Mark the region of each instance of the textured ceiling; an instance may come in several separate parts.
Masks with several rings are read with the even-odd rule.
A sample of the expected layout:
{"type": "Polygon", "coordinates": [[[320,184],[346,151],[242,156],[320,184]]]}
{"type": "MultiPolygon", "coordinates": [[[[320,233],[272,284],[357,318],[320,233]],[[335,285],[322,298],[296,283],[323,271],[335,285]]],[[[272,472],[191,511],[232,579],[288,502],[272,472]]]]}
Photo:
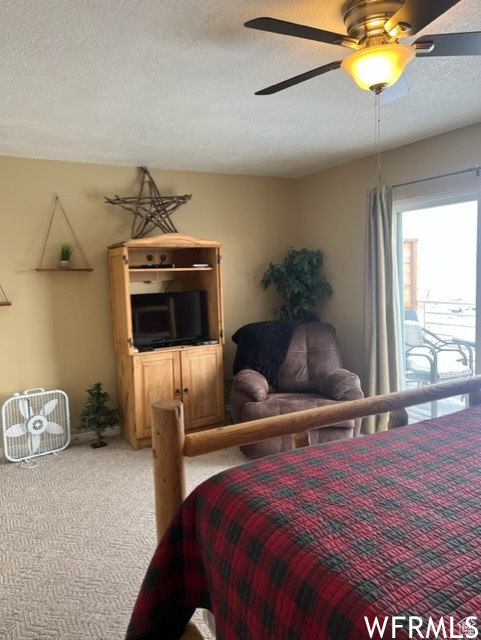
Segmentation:
{"type": "MultiPolygon", "coordinates": [[[[375,114],[374,95],[360,90],[344,72],[337,70],[271,96],[255,96],[254,91],[349,54],[349,49],[247,29],[242,24],[250,18],[269,16],[344,33],[341,10],[342,0],[237,0],[233,2],[219,0],[2,0],[0,12],[0,154],[77,161],[230,173],[298,177],[372,153],[374,149],[375,114]]],[[[383,150],[481,121],[481,58],[477,57],[414,59],[405,72],[411,93],[381,108],[381,136],[383,150]]],[[[481,0],[463,0],[420,34],[481,30],[481,0]]]]}

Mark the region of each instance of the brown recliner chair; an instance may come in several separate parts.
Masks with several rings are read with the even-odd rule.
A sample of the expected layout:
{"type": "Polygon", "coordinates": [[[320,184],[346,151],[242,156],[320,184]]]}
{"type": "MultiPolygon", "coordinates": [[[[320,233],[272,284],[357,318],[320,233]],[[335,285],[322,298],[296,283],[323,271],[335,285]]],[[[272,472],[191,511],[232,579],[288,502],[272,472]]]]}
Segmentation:
{"type": "MultiPolygon", "coordinates": [[[[231,397],[232,422],[237,423],[324,406],[340,401],[359,399],[363,397],[359,377],[355,374],[343,368],[339,346],[334,328],[331,324],[323,322],[306,322],[296,326],[288,343],[287,352],[276,377],[276,386],[271,385],[263,374],[251,368],[243,368],[234,375],[231,397]]],[[[311,445],[348,438],[359,435],[362,420],[356,419],[325,427],[310,430],[311,445]]],[[[290,436],[282,436],[241,447],[246,456],[254,458],[281,452],[292,448],[290,436]]],[[[255,323],[269,328],[269,323],[255,323]]],[[[251,359],[255,360],[255,356],[251,351],[251,359]]],[[[261,365],[255,368],[263,370],[261,365]]],[[[238,352],[241,346],[239,341],[238,352]]]]}

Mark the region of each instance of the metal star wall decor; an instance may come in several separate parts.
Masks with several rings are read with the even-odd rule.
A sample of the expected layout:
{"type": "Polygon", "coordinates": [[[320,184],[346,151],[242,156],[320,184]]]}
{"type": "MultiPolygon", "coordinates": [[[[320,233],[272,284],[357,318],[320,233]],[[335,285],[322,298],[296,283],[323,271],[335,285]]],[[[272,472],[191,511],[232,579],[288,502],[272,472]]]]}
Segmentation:
{"type": "Polygon", "coordinates": [[[175,212],[177,208],[191,199],[192,195],[174,196],[162,196],[150,173],[146,167],[140,167],[142,175],[140,192],[138,196],[124,197],[105,198],[106,203],[119,206],[133,213],[132,234],[132,239],[144,237],[157,227],[164,233],[178,232],[170,217],[175,212]]]}

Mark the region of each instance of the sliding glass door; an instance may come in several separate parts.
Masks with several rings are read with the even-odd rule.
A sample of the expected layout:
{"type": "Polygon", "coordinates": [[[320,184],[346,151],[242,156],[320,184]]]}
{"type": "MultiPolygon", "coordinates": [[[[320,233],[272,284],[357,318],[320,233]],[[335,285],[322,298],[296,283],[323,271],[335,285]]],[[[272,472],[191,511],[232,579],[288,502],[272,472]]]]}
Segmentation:
{"type": "MultiPolygon", "coordinates": [[[[414,200],[398,209],[398,251],[401,283],[399,290],[403,300],[403,316],[401,324],[403,328],[403,379],[405,387],[421,386],[445,380],[463,378],[474,374],[479,360],[476,356],[476,328],[480,305],[477,299],[477,265],[479,261],[478,227],[479,199],[475,193],[466,193],[450,196],[414,200]]],[[[467,398],[459,397],[413,408],[410,412],[411,421],[448,413],[464,408],[467,398]]]]}

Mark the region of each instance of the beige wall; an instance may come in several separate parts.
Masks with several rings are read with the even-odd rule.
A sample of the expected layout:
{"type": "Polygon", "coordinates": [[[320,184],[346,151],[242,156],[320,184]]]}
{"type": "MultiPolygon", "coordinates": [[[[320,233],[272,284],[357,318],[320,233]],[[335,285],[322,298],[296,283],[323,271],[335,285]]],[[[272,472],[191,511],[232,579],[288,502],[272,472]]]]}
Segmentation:
{"type": "MultiPolygon", "coordinates": [[[[104,196],[135,194],[139,187],[138,170],[132,167],[119,167],[0,157],[1,188],[0,193],[0,281],[13,305],[0,308],[0,328],[2,360],[0,371],[0,399],[28,388],[64,389],[71,399],[72,429],[85,399],[85,389],[99,379],[116,402],[115,362],[110,331],[106,246],[130,237],[132,214],[104,203],[104,196]],[[57,193],[94,272],[88,273],[38,273],[36,269],[50,213],[53,192],[57,193]]],[[[366,190],[377,183],[375,161],[371,157],[298,180],[151,170],[162,194],[193,194],[192,199],[172,216],[178,231],[222,242],[226,334],[225,378],[230,379],[234,349],[230,335],[244,323],[273,317],[272,309],[277,303],[275,291],[261,291],[259,281],[269,261],[280,261],[287,246],[319,248],[325,252],[325,274],[334,286],[334,296],[321,307],[322,317],[337,326],[346,366],[363,373],[363,287],[366,190]]],[[[399,183],[468,167],[481,161],[481,124],[382,154],[383,179],[387,183],[399,183]]],[[[53,254],[61,239],[69,239],[64,231],[55,231],[53,254]]],[[[441,189],[439,181],[423,185],[423,191],[441,189]]],[[[56,262],[54,254],[47,258],[56,262]]]]}
{"type": "MultiPolygon", "coordinates": [[[[86,399],[85,388],[100,380],[116,402],[115,361],[111,337],[106,248],[110,244],[130,238],[132,214],[104,203],[104,196],[137,194],[140,183],[137,168],[82,164],[0,157],[1,188],[0,281],[13,306],[0,308],[0,327],[2,362],[0,369],[0,401],[14,393],[30,388],[63,389],[70,398],[72,429],[76,428],[78,413],[86,399]],[[93,271],[89,273],[45,273],[36,271],[51,209],[52,191],[57,193],[93,271]]],[[[234,346],[229,336],[245,322],[271,317],[272,297],[261,292],[259,281],[269,260],[277,259],[280,249],[290,243],[289,216],[294,207],[291,180],[151,170],[162,194],[193,194],[192,200],[177,210],[172,219],[180,232],[220,241],[222,245],[226,332],[226,378],[230,377],[234,346]]],[[[55,230],[47,246],[47,254],[43,266],[56,266],[58,248],[61,240],[69,240],[69,234],[62,227],[62,214],[56,213],[54,217],[55,230]]],[[[74,251],[74,266],[79,266],[79,251],[74,251]]]]}
{"type": "MultiPolygon", "coordinates": [[[[376,160],[371,157],[301,179],[297,185],[302,204],[302,225],[298,226],[299,234],[296,239],[300,245],[317,243],[325,254],[325,274],[333,285],[335,293],[324,307],[323,318],[336,325],[344,356],[344,365],[363,375],[364,369],[363,344],[364,276],[366,204],[367,190],[378,183],[376,160]]],[[[395,185],[464,169],[481,163],[481,123],[383,153],[381,163],[383,183],[395,185]]],[[[445,190],[471,186],[481,189],[481,179],[471,176],[425,182],[419,185],[395,190],[395,198],[405,198],[412,195],[435,194],[445,190]]]]}

